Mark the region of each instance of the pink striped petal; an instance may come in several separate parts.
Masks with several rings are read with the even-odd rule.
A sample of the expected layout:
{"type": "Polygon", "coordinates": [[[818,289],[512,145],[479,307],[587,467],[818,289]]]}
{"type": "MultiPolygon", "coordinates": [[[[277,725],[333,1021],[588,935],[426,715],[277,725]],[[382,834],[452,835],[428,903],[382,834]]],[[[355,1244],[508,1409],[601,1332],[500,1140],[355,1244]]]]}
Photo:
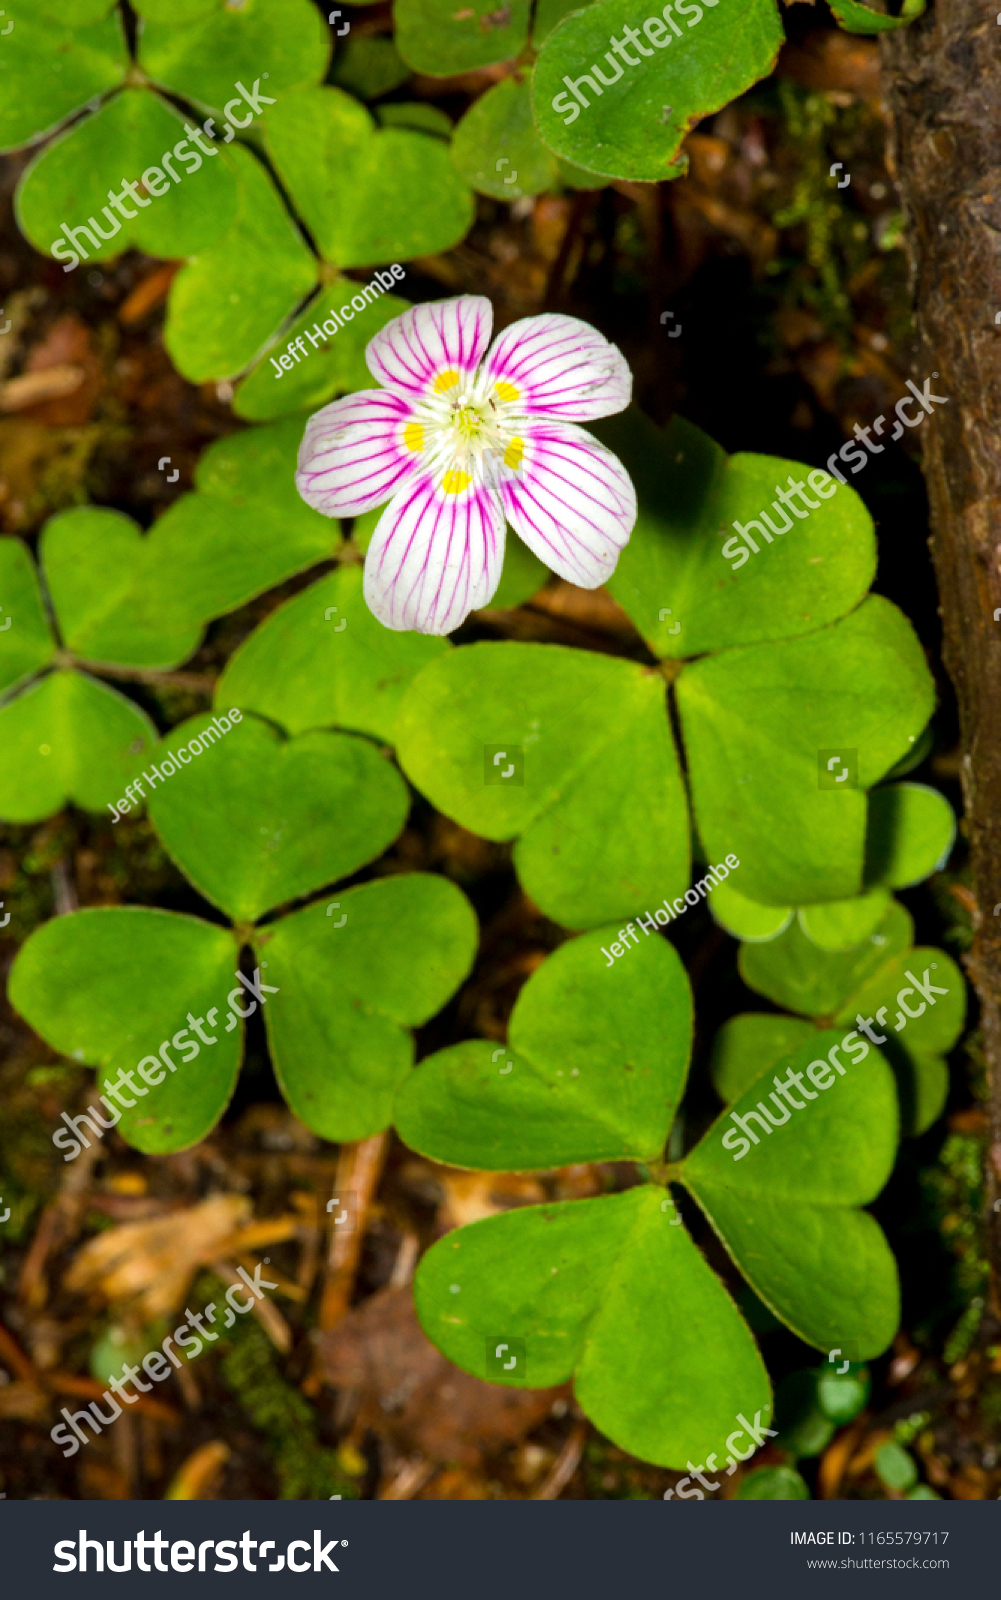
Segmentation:
{"type": "Polygon", "coordinates": [[[586,421],[618,413],[630,403],[632,384],[631,374],[622,353],[591,326],[573,317],[559,314],[545,314],[516,321],[499,336],[484,365],[481,383],[491,389],[498,381],[517,390],[517,398],[502,395],[529,415],[550,417],[568,421],[586,421]]]}
{"type": "Polygon", "coordinates": [[[413,401],[446,394],[470,383],[491,337],[494,310],[486,297],[469,295],[412,307],[381,330],[366,347],[366,362],[377,382],[413,401]],[[453,373],[456,381],[448,380],[453,373]]]}
{"type": "Polygon", "coordinates": [[[445,494],[441,487],[441,474],[422,473],[418,481],[396,495],[378,522],[367,553],[364,572],[364,598],[374,614],[387,628],[443,635],[455,630],[472,610],[486,605],[496,591],[502,571],[505,537],[504,520],[496,491],[475,484],[458,494],[445,494]]]}
{"type": "Polygon", "coordinates": [[[296,483],[301,496],[311,506],[329,517],[358,515],[381,504],[399,490],[417,471],[417,455],[404,445],[404,427],[413,414],[411,404],[386,390],[361,391],[329,404],[309,419],[298,455],[296,483]]]}
{"type": "Polygon", "coordinates": [[[536,556],[561,577],[585,589],[595,589],[613,573],[620,550],[627,543],[637,517],[636,491],[624,467],[613,453],[579,427],[554,422],[539,422],[526,425],[520,467],[499,467],[501,495],[507,520],[536,556]]]}

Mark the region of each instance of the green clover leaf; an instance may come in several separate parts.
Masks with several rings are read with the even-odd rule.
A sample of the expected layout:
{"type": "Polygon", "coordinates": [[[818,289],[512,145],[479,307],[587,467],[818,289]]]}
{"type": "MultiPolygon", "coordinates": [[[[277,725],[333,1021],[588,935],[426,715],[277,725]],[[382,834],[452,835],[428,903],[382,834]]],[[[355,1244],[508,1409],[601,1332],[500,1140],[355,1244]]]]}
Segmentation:
{"type": "Polygon", "coordinates": [[[131,247],[174,258],[204,250],[223,235],[238,214],[238,173],[230,150],[224,148],[212,159],[200,156],[185,136],[185,118],[158,96],[141,88],[125,87],[89,116],[58,136],[36,156],[20,180],[16,196],[17,222],[26,236],[45,255],[53,251],[64,264],[75,249],[83,259],[106,260],[131,247]],[[138,186],[146,173],[149,178],[145,196],[130,198],[123,186],[125,179],[138,186]],[[64,222],[74,235],[75,247],[61,231],[64,222]],[[121,200],[121,210],[109,202],[116,190],[121,200]],[[185,160],[175,153],[183,145],[185,160]]]}
{"type": "Polygon", "coordinates": [[[526,195],[535,195],[553,187],[557,179],[557,161],[538,137],[532,119],[529,81],[508,77],[488,89],[469,109],[456,128],[452,146],[452,158],[462,178],[479,192],[495,198],[510,201],[526,195]]]}
{"type": "Polygon", "coordinates": [[[329,520],[305,505],[295,488],[294,477],[296,454],[302,431],[301,420],[293,419],[248,430],[218,440],[201,454],[195,473],[196,493],[181,496],[154,525],[149,577],[176,603],[185,592],[204,620],[232,609],[330,555],[338,537],[329,520]]]}
{"type": "Polygon", "coordinates": [[[201,634],[200,622],[192,619],[189,599],[183,594],[168,595],[148,573],[157,549],[155,535],[143,535],[131,519],[111,510],[81,507],[53,516],[43,531],[40,548],[46,582],[66,648],[87,662],[151,667],[170,667],[183,661],[196,651],[201,634]]]}
{"type": "Polygon", "coordinates": [[[499,7],[491,0],[472,0],[471,4],[455,7],[452,0],[395,0],[394,15],[397,45],[404,60],[415,71],[435,76],[448,76],[505,61],[518,55],[527,40],[530,8],[529,0],[511,0],[510,4],[499,7]]]}
{"type": "Polygon", "coordinates": [[[344,91],[331,87],[301,89],[284,95],[262,120],[267,148],[322,256],[343,269],[440,252],[459,242],[473,218],[472,197],[460,179],[441,140],[403,127],[378,128],[370,114],[344,91]]]}
{"type": "MultiPolygon", "coordinates": [[[[138,40],[138,61],[144,72],[164,87],[218,110],[240,98],[236,84],[241,81],[251,92],[274,98],[297,86],[324,77],[331,57],[331,32],[308,0],[255,0],[249,5],[234,6],[221,0],[191,6],[188,17],[178,16],[174,10],[141,0],[137,7],[145,18],[138,40]]],[[[238,114],[244,119],[248,108],[241,102],[238,114]]]]}
{"type": "Polygon", "coordinates": [[[855,1059],[837,1075],[825,1054],[842,1039],[841,1031],[819,1033],[795,1046],[779,1065],[796,1072],[804,1097],[796,1111],[773,1090],[774,1075],[758,1077],[737,1099],[681,1164],[681,1177],[760,1300],[805,1341],[825,1350],[845,1339],[858,1340],[864,1359],[880,1354],[891,1341],[899,1320],[899,1294],[894,1259],[877,1222],[857,1208],[875,1199],[892,1169],[897,1139],[897,1111],[894,1081],[888,1066],[871,1046],[864,1068],[855,1059]],[[774,1128],[759,1111],[763,1102],[775,1121],[786,1119],[774,1128]],[[820,1063],[810,1090],[802,1074],[820,1063]],[[754,1141],[738,1130],[749,1126],[754,1141]]]}
{"type": "Polygon", "coordinates": [[[703,1463],[711,1451],[724,1458],[727,1436],[740,1429],[738,1414],[771,1416],[768,1378],[750,1332],[730,1298],[682,1228],[672,1226],[659,1189],[644,1184],[621,1194],[593,1200],[527,1207],[459,1229],[433,1245],[420,1262],[414,1284],[415,1303],[424,1331],[454,1363],[477,1377],[541,1387],[574,1378],[576,1397],[598,1427],[620,1447],[664,1466],[682,1467],[688,1458],[703,1463]],[[487,1353],[498,1338],[524,1340],[526,1365],[506,1377],[487,1353]]]}
{"type": "MultiPolygon", "coordinates": [[[[417,1270],[414,1295],[423,1328],[444,1353],[465,1370],[499,1383],[538,1386],[574,1378],[578,1399],[598,1426],[621,1447],[668,1466],[725,1455],[742,1411],[769,1414],[760,1361],[746,1326],[691,1241],[666,1190],[642,1183],[615,1196],[517,1210],[452,1232],[432,1247],[417,1270]],[[499,1365],[493,1354],[515,1340],[525,1359],[499,1365]]],[[[507,1047],[475,1040],[435,1053],[403,1082],[394,1116],[403,1138],[431,1158],[480,1170],[549,1168],[588,1159],[655,1159],[683,1091],[691,1023],[687,979],[664,940],[644,941],[613,969],[601,965],[603,932],[562,945],[527,983],[512,1013],[507,1047]]],[[[890,1172],[896,1145],[896,1095],[886,1063],[866,1047],[874,1061],[838,1073],[822,1059],[829,1097],[818,1088],[776,1120],[768,1136],[732,1155],[737,1132],[727,1112],[680,1164],[664,1172],[690,1190],[763,1305],[810,1343],[852,1337],[874,1354],[885,1348],[897,1326],[897,1280],[892,1256],[878,1225],[858,1208],[875,1198],[890,1172]]],[[[739,1079],[750,1046],[764,1053],[734,1110],[743,1116],[766,1091],[761,1073],[777,1062],[792,1071],[842,1040],[790,1019],[765,1019],[743,1028],[718,1070],[739,1079]]]]}
{"type": "Polygon", "coordinates": [[[287,341],[284,347],[271,346],[237,388],[233,403],[234,413],[249,420],[268,420],[294,412],[315,411],[338,394],[370,387],[373,381],[365,361],[365,348],[382,327],[409,308],[409,302],[390,293],[366,302],[353,280],[341,279],[322,290],[278,337],[287,341]],[[351,314],[340,327],[330,313],[342,313],[345,306],[351,307],[351,314]],[[350,305],[353,298],[361,298],[365,309],[350,305]],[[292,370],[279,365],[284,354],[292,370]],[[294,357],[288,354],[289,345],[297,350],[294,357]],[[301,340],[302,360],[295,340],[301,340]]]}
{"type": "MultiPolygon", "coordinates": [[[[864,593],[873,571],[872,522],[851,490],[840,490],[842,511],[803,513],[797,532],[816,553],[791,577],[782,543],[759,557],[764,616],[733,603],[734,575],[723,572],[712,585],[706,563],[718,557],[720,505],[749,521],[781,465],[764,457],[727,460],[712,442],[686,424],[674,424],[663,437],[640,417],[634,431],[641,442],[656,443],[650,470],[638,474],[640,519],[609,586],[658,654],[715,651],[694,662],[666,660],[662,676],[673,682],[696,825],[710,862],[734,857],[741,871],[720,902],[719,918],[736,932],[774,938],[796,905],[848,901],[862,888],[868,807],[865,789],[887,774],[916,744],[933,708],[933,684],[914,630],[893,606],[864,593]],[[849,750],[859,788],[826,784],[822,753],[840,747],[849,750]]],[[[647,910],[682,890],[688,840],[675,752],[653,726],[665,727],[658,676],[650,670],[551,646],[485,644],[468,647],[426,669],[412,684],[401,715],[400,759],[412,780],[446,813],[489,838],[518,838],[515,861],[527,890],[552,917],[578,929],[647,910]],[[510,744],[523,753],[524,773],[508,786],[485,781],[484,753],[510,744]]],[[[880,859],[925,863],[924,825],[879,801],[869,872],[881,880],[880,859]]],[[[865,905],[830,909],[820,936],[841,941],[879,913],[876,897],[865,905]]],[[[599,429],[628,458],[632,446],[602,423],[599,429]]],[[[928,816],[929,837],[941,846],[941,827],[928,816]]]]}
{"type": "Polygon", "coordinates": [[[875,34],[899,28],[906,25],[924,13],[927,0],[905,0],[898,18],[874,12],[860,0],[829,0],[831,10],[839,25],[848,32],[862,34],[875,34]]]}
{"type": "Polygon", "coordinates": [[[451,649],[447,641],[430,636],[386,630],[374,617],[363,599],[361,568],[348,565],[327,576],[275,610],[232,655],[216,688],[215,703],[221,709],[233,704],[266,717],[292,734],[334,725],[395,743],[397,711],[409,682],[424,665],[451,649]]]}
{"type": "Polygon", "coordinates": [[[725,651],[687,666],[676,687],[686,744],[693,801],[701,835],[713,860],[731,851],[742,861],[741,890],[749,896],[774,905],[849,897],[860,888],[866,827],[866,788],[885,775],[921,730],[933,711],[933,686],[919,642],[909,622],[889,602],[872,595],[852,615],[809,637],[725,651]],[[836,747],[857,749],[859,788],[838,792],[818,786],[819,752],[836,747]]]}
{"type": "Polygon", "coordinates": [[[230,158],[237,168],[240,198],[235,220],[223,236],[195,255],[176,277],[171,288],[164,342],[177,368],[192,381],[235,376],[255,358],[316,283],[316,260],[289,218],[268,175],[252,153],[235,143],[230,158]]]}
{"type": "Polygon", "coordinates": [[[0,625],[0,694],[34,675],[52,659],[56,647],[43,605],[36,569],[26,545],[16,538],[8,537],[0,541],[0,592],[3,596],[3,621],[0,625]]]}
{"type": "Polygon", "coordinates": [[[653,671],[633,664],[556,646],[506,643],[475,645],[448,653],[423,670],[409,687],[398,720],[399,759],[407,775],[446,814],[485,837],[500,840],[518,837],[514,861],[527,891],[554,919],[576,928],[598,925],[684,891],[688,862],[688,841],[681,777],[665,717],[663,680],[653,671]],[[510,747],[524,752],[524,782],[520,785],[488,782],[489,751],[510,747]]]}
{"type": "MultiPolygon", "coordinates": [[[[98,1091],[124,1068],[137,1074],[137,1060],[144,1059],[151,1074],[163,1071],[163,1081],[144,1090],[140,1076],[134,1106],[123,1109],[118,1130],[131,1145],[148,1153],[186,1148],[204,1138],[229,1103],[236,1082],[242,1050],[241,1028],[219,1028],[213,1045],[200,1045],[198,1064],[188,1068],[172,1054],[171,1042],[184,1028],[187,1012],[216,1029],[227,991],[235,986],[239,946],[230,930],[184,915],[140,907],[86,909],[42,924],[22,947],[12,969],[9,990],[12,1003],[60,1053],[98,1068],[98,1091]],[[168,1071],[156,1061],[162,1041],[175,1070],[168,1071]]],[[[107,1117],[117,1102],[109,1098],[107,1117]]]]}
{"type": "Polygon", "coordinates": [[[101,682],[79,671],[57,670],[38,679],[0,707],[0,740],[6,756],[0,770],[0,817],[15,823],[38,822],[69,802],[98,813],[138,774],[144,754],[156,740],[156,728],[138,706],[101,682]]]}
{"type": "Polygon", "coordinates": [[[875,539],[871,517],[854,490],[795,462],[751,454],[725,455],[714,441],[679,417],[662,431],[634,408],[622,415],[599,422],[593,430],[622,458],[637,484],[640,517],[607,586],[659,658],[679,659],[736,646],[776,641],[812,632],[845,616],[865,595],[875,574],[875,539]],[[784,535],[767,543],[767,533],[751,533],[760,550],[737,567],[734,551],[725,557],[736,525],[761,528],[762,511],[784,535]],[[800,485],[806,498],[789,489],[790,480],[800,485]],[[822,492],[809,483],[810,476],[822,481],[822,492]],[[774,503],[783,491],[791,504],[774,503]]]}
{"type": "Polygon", "coordinates": [[[391,1119],[394,1097],[413,1067],[413,1044],[407,1029],[423,1024],[442,1007],[469,971],[476,943],[476,921],[469,904],[454,885],[441,877],[410,873],[339,892],[337,902],[310,906],[270,925],[261,935],[273,974],[289,987],[289,1004],[266,1012],[270,1050],[280,1085],[293,1111],[321,1136],[339,1141],[361,1139],[385,1127],[391,1119]]]}
{"type": "Polygon", "coordinates": [[[213,1029],[228,997],[232,1009],[197,1068],[166,1060],[171,1074],[120,1121],[122,1135],[142,1151],[177,1150],[197,1142],[214,1126],[231,1097],[241,1053],[242,990],[234,971],[242,944],[251,943],[264,981],[274,988],[262,1005],[278,1078],[295,1112],[325,1138],[362,1139],[387,1125],[396,1091],[413,1060],[409,1031],[439,1010],[468,972],[475,946],[476,918],[459,890],[443,879],[418,874],[395,877],[343,891],[341,900],[311,905],[261,927],[251,925],[261,914],[357,870],[384,848],[404,823],[408,798],[398,775],[367,741],[351,735],[313,732],[283,742],[267,725],[246,717],[224,730],[204,716],[174,729],[154,754],[160,775],[145,771],[152,821],[183,872],[239,924],[232,931],[169,912],[124,908],[77,913],[43,924],[20,950],[9,985],[12,1003],[59,1051],[113,1071],[156,1055],[179,1034],[193,1001],[213,1029]],[[186,743],[189,759],[174,772],[163,770],[186,743]]]}
{"type": "MultiPolygon", "coordinates": [[[[852,1027],[859,1016],[867,1020],[884,1042],[879,1046],[896,1078],[902,1133],[909,1138],[925,1131],[942,1114],[949,1083],[945,1054],[958,1040],[965,1016],[965,984],[958,966],[941,950],[911,948],[912,923],[905,910],[894,902],[875,932],[852,950],[830,952],[813,943],[797,923],[771,945],[744,946],[739,959],[741,973],[748,985],[778,1003],[822,1021],[852,1027]],[[915,998],[907,973],[916,974],[925,985],[931,981],[946,994],[930,994],[931,1003],[915,998]]],[[[743,1071],[750,1071],[751,1052],[741,1052],[743,1071]]],[[[741,1079],[730,1075],[731,1085],[741,1079]]]]}
{"type": "Polygon", "coordinates": [[[121,84],[129,66],[120,14],[110,10],[110,0],[73,0],[53,13],[35,0],[9,0],[4,15],[15,25],[4,37],[0,60],[0,151],[12,150],[41,138],[89,101],[121,84]]]}
{"type": "Polygon", "coordinates": [[[604,930],[565,943],[531,978],[520,993],[509,1024],[509,1047],[492,1047],[488,1041],[471,1040],[433,1054],[405,1082],[397,1102],[395,1122],[406,1144],[443,1162],[485,1170],[517,1170],[601,1160],[654,1159],[663,1148],[684,1085],[691,1034],[691,1001],[686,974],[671,945],[650,937],[602,984],[608,964],[600,946],[615,934],[604,930]]]}
{"type": "Polygon", "coordinates": [[[688,166],[678,155],[685,134],[708,114],[721,108],[771,72],[784,36],[775,0],[743,0],[740,8],[718,7],[718,0],[683,0],[672,8],[687,24],[661,19],[655,8],[642,34],[633,26],[627,39],[639,53],[630,58],[624,29],[639,20],[632,0],[601,0],[567,16],[548,34],[536,64],[532,94],[534,118],[542,139],[559,157],[607,177],[651,181],[677,176],[688,166]],[[580,84],[589,76],[578,97],[567,88],[570,81],[580,84]],[[622,51],[610,49],[619,34],[622,51]]]}
{"type": "MultiPolygon", "coordinates": [[[[183,782],[153,783],[149,797],[150,816],[167,849],[198,890],[238,922],[254,921],[270,909],[349,875],[380,854],[402,829],[408,808],[408,793],[397,772],[367,740],[351,735],[315,730],[286,741],[259,719],[246,716],[227,733],[211,732],[206,739],[212,759],[176,760],[183,782]]],[[[152,758],[157,765],[213,728],[213,718],[196,716],[170,731],[152,758]]]]}

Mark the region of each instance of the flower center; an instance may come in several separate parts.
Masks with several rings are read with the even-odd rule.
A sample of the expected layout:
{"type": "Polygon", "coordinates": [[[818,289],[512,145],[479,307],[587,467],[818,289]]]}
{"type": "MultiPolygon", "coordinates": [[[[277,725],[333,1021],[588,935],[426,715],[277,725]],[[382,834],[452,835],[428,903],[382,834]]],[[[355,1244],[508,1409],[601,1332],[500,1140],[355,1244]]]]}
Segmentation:
{"type": "Polygon", "coordinates": [[[484,432],[485,420],[478,410],[467,406],[456,407],[452,420],[452,426],[459,439],[465,443],[470,444],[484,432]]]}
{"type": "Polygon", "coordinates": [[[491,392],[483,392],[485,386],[478,381],[461,386],[452,370],[435,380],[435,394],[418,407],[413,419],[404,427],[404,444],[413,452],[422,453],[432,470],[444,469],[443,486],[446,493],[458,493],[470,483],[493,475],[492,460],[499,460],[516,469],[520,467],[525,443],[516,436],[518,425],[516,418],[507,414],[518,393],[509,386],[493,384],[491,392]]]}
{"type": "Polygon", "coordinates": [[[499,424],[496,409],[489,401],[467,391],[449,400],[446,413],[439,418],[435,443],[451,470],[448,474],[449,480],[469,482],[472,476],[482,477],[482,459],[485,454],[504,454],[509,442],[506,432],[499,424]]]}

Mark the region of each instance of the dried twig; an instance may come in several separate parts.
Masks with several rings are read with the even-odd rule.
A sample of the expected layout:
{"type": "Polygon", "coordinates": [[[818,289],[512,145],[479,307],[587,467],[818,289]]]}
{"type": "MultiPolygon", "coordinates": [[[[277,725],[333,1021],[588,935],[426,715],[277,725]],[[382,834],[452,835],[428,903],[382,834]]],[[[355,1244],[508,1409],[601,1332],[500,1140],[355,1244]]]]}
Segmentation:
{"type": "Polygon", "coordinates": [[[388,1287],[393,1288],[403,1287],[411,1282],[420,1249],[420,1239],[415,1231],[406,1231],[403,1236],[393,1268],[388,1287]]]}
{"type": "MultiPolygon", "coordinates": [[[[334,1216],[329,1217],[330,1239],[318,1317],[318,1330],[326,1331],[337,1323],[349,1308],[369,1209],[376,1189],[388,1146],[388,1136],[380,1133],[360,1142],[343,1144],[339,1154],[335,1183],[338,1196],[350,1194],[354,1197],[354,1213],[346,1224],[337,1224],[334,1216]]],[[[309,1398],[315,1398],[324,1383],[322,1368],[314,1354],[314,1365],[302,1384],[302,1392],[309,1398]]]]}
{"type": "Polygon", "coordinates": [[[79,901],[74,881],[64,858],[60,857],[53,863],[50,874],[53,890],[56,915],[60,916],[69,914],[79,909],[79,901]]]}
{"type": "Polygon", "coordinates": [[[221,1254],[229,1255],[256,1249],[266,1245],[286,1242],[296,1236],[300,1226],[299,1220],[291,1215],[281,1217],[255,1221],[241,1228],[223,1243],[221,1254]]]}
{"type": "MultiPolygon", "coordinates": [[[[89,1400],[100,1400],[106,1392],[107,1386],[94,1379],[76,1375],[56,1372],[41,1374],[41,1380],[47,1388],[56,1394],[70,1395],[89,1400]]],[[[140,1394],[133,1403],[135,1414],[144,1413],[161,1421],[178,1427],[182,1420],[181,1414],[174,1408],[159,1400],[140,1394]]]]}
{"type": "Polygon", "coordinates": [[[136,1492],[138,1484],[139,1470],[139,1427],[137,1419],[128,1412],[124,1412],[113,1427],[111,1433],[112,1447],[115,1464],[122,1476],[127,1492],[127,1498],[134,1499],[141,1498],[136,1492]]]}
{"type": "Polygon", "coordinates": [[[0,1322],[0,1361],[11,1369],[19,1379],[30,1382],[36,1381],[37,1375],[35,1366],[6,1327],[0,1322]]]}
{"type": "Polygon", "coordinates": [[[387,1135],[383,1133],[358,1142],[342,1146],[338,1163],[337,1178],[338,1190],[354,1195],[355,1212],[348,1226],[335,1226],[332,1218],[326,1277],[318,1317],[318,1327],[324,1331],[334,1326],[349,1308],[369,1210],[378,1182],[387,1149],[387,1135]]]}
{"type": "Polygon", "coordinates": [[[123,326],[130,326],[138,322],[165,299],[174,277],[183,263],[179,261],[168,261],[147,274],[132,290],[118,308],[118,319],[123,326]]]}
{"type": "Polygon", "coordinates": [[[557,1458],[542,1484],[531,1498],[535,1500],[556,1500],[573,1476],[579,1464],[589,1431],[589,1425],[585,1419],[581,1419],[574,1426],[557,1458]]]}
{"type": "Polygon", "coordinates": [[[101,1153],[100,1143],[96,1142],[83,1150],[64,1173],[59,1193],[44,1209],[21,1271],[18,1283],[18,1298],[32,1311],[39,1311],[46,1302],[48,1290],[44,1275],[45,1265],[50,1252],[64,1245],[74,1235],[86,1202],[92,1167],[101,1153]]]}
{"type": "Polygon", "coordinates": [[[291,1195],[291,1202],[302,1215],[296,1232],[300,1245],[300,1251],[296,1274],[297,1283],[303,1291],[304,1298],[309,1299],[318,1269],[321,1238],[318,1196],[297,1192],[291,1195]]]}
{"type": "Polygon", "coordinates": [[[84,382],[85,374],[83,367],[69,364],[60,364],[45,369],[23,373],[0,386],[0,412],[12,412],[21,410],[40,402],[65,396],[75,391],[84,382]]]}
{"type": "Polygon", "coordinates": [[[189,1412],[197,1412],[201,1410],[202,1402],[202,1396],[195,1372],[189,1362],[185,1361],[175,1372],[175,1378],[181,1390],[185,1405],[189,1412]]]}
{"type": "Polygon", "coordinates": [[[51,1399],[39,1384],[20,1380],[0,1386],[0,1419],[28,1421],[40,1424],[47,1418],[51,1399]]]}
{"type": "MultiPolygon", "coordinates": [[[[269,1263],[268,1272],[269,1280],[276,1284],[275,1292],[298,1304],[304,1303],[308,1297],[306,1291],[297,1283],[289,1279],[269,1263]]],[[[244,1253],[234,1256],[237,1266],[241,1266],[250,1273],[254,1273],[257,1263],[253,1256],[244,1253]]]]}
{"type": "Polygon", "coordinates": [[[438,1470],[438,1464],[419,1456],[406,1462],[395,1474],[384,1488],[380,1488],[376,1498],[380,1500],[401,1501],[412,1499],[430,1480],[438,1470]]]}
{"type": "MultiPolygon", "coordinates": [[[[293,1341],[292,1332],[287,1322],[275,1305],[268,1299],[259,1299],[253,1298],[253,1310],[269,1338],[279,1351],[286,1354],[291,1350],[293,1341]]],[[[244,1281],[229,1261],[215,1261],[211,1263],[211,1271],[228,1285],[243,1285],[244,1281]]]]}
{"type": "Polygon", "coordinates": [[[846,1430],[837,1435],[825,1451],[821,1460],[818,1473],[819,1499],[830,1500],[838,1498],[838,1491],[849,1460],[865,1431],[867,1424],[866,1418],[855,1420],[846,1430]]]}

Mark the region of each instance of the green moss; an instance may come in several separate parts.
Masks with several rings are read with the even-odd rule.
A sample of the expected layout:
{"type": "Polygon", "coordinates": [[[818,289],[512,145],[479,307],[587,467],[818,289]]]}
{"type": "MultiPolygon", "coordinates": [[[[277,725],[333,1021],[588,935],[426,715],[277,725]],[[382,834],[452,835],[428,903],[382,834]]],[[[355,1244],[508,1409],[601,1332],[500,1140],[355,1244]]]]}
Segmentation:
{"type": "Polygon", "coordinates": [[[278,1368],[274,1350],[256,1322],[252,1320],[235,1325],[229,1348],[221,1360],[221,1371],[225,1381],[253,1427],[266,1438],[273,1451],[273,1461],[279,1487],[279,1498],[284,1500],[344,1498],[357,1498],[357,1490],[337,1465],[335,1450],[317,1444],[315,1412],[296,1387],[284,1378],[278,1368]]]}
{"type": "Polygon", "coordinates": [[[966,1306],[944,1345],[943,1358],[949,1365],[963,1357],[972,1345],[982,1318],[988,1273],[982,1216],[983,1198],[982,1175],[983,1151],[981,1139],[973,1135],[953,1133],[944,1140],[936,1166],[922,1173],[921,1178],[942,1238],[955,1258],[954,1279],[956,1304],[966,1306]]]}
{"type": "MultiPolygon", "coordinates": [[[[898,279],[903,290],[903,258],[892,253],[899,240],[899,229],[889,230],[890,216],[872,219],[859,209],[851,184],[839,187],[845,176],[878,163],[883,136],[881,120],[863,102],[839,108],[824,93],[808,90],[783,77],[748,98],[780,124],[775,152],[778,184],[762,197],[771,222],[781,235],[778,252],[765,269],[772,283],[765,292],[782,309],[806,309],[818,318],[826,335],[837,340],[847,358],[853,351],[853,324],[858,314],[851,303],[876,263],[878,282],[888,287],[898,279]],[[830,172],[834,161],[840,160],[840,171],[830,172]]],[[[885,326],[892,343],[907,332],[906,318],[896,326],[885,326]]],[[[877,292],[877,284],[869,284],[868,293],[877,292]]],[[[884,291],[883,302],[895,298],[884,291]]]]}
{"type": "Polygon", "coordinates": [[[946,946],[958,950],[964,954],[971,948],[974,936],[972,915],[966,904],[952,892],[955,887],[972,894],[972,874],[968,861],[959,872],[942,871],[934,875],[928,885],[937,913],[943,926],[942,941],[946,946]]]}

